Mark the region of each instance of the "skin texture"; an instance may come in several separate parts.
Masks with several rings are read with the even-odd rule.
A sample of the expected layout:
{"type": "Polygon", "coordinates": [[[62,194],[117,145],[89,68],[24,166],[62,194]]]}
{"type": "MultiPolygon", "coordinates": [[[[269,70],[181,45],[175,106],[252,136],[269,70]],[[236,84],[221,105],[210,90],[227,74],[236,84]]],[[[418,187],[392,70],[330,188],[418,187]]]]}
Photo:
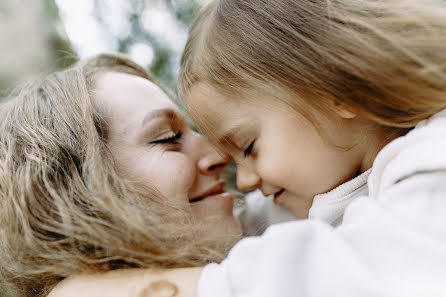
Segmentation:
{"type": "Polygon", "coordinates": [[[131,269],[112,271],[104,274],[92,275],[81,275],[62,281],[47,297],[72,297],[76,296],[91,297],[99,296],[116,297],[192,297],[197,296],[198,281],[203,268],[184,268],[180,269],[158,270],[131,269]]]}
{"type": "Polygon", "coordinates": [[[107,72],[97,76],[94,99],[101,109],[109,125],[108,137],[108,143],[119,171],[125,177],[142,185],[152,184],[168,199],[180,203],[190,204],[193,215],[203,224],[206,234],[210,236],[236,236],[241,233],[239,224],[232,215],[233,199],[229,193],[223,193],[224,182],[218,177],[229,161],[216,151],[205,138],[190,129],[180,111],[157,85],[147,80],[130,74],[112,72],[107,72]],[[219,195],[210,196],[205,193],[217,187],[219,191],[219,195]],[[200,196],[208,196],[201,201],[190,203],[190,200],[200,196]]]}
{"type": "Polygon", "coordinates": [[[264,94],[252,94],[256,101],[248,99],[240,100],[224,97],[208,86],[198,83],[191,90],[187,98],[187,104],[198,126],[219,149],[235,161],[237,168],[237,184],[240,190],[260,189],[265,196],[276,194],[275,203],[289,209],[297,218],[306,218],[315,195],[329,191],[371,167],[375,152],[375,145],[364,137],[366,126],[355,114],[340,106],[333,103],[334,117],[320,119],[319,124],[326,133],[325,138],[320,134],[312,123],[287,105],[264,94]]]}

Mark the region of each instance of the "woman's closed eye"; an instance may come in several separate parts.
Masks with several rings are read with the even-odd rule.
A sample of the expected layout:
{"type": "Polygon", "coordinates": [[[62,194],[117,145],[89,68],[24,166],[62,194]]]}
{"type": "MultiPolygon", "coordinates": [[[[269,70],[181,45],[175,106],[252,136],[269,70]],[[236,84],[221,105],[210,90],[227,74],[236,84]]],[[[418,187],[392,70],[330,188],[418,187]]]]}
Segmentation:
{"type": "Polygon", "coordinates": [[[244,150],[244,156],[247,157],[251,155],[254,147],[255,141],[256,140],[252,141],[248,147],[244,150]]]}
{"type": "Polygon", "coordinates": [[[180,130],[179,132],[178,132],[174,135],[172,135],[162,138],[149,142],[151,144],[180,144],[179,140],[180,141],[183,134],[180,130]]]}

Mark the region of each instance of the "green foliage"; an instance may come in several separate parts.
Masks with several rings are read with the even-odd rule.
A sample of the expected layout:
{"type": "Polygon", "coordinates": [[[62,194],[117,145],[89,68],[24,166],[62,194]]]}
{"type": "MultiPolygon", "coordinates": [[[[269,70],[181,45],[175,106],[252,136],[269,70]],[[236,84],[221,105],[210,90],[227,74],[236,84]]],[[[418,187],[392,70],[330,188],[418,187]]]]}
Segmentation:
{"type": "MultiPolygon", "coordinates": [[[[25,81],[39,73],[46,73],[51,71],[68,67],[78,59],[78,55],[64,31],[64,23],[60,16],[60,9],[54,0],[45,0],[28,2],[24,0],[2,0],[0,4],[0,16],[9,16],[11,20],[2,30],[16,30],[15,36],[26,36],[22,39],[22,44],[15,44],[7,39],[0,40],[1,44],[11,44],[10,52],[16,54],[14,58],[20,61],[27,61],[14,64],[9,63],[7,69],[0,64],[0,96],[18,83],[25,81]],[[14,20],[25,10],[33,16],[33,20],[25,23],[28,28],[21,28],[14,20]],[[14,46],[18,49],[25,47],[29,48],[28,52],[14,50],[14,46]],[[34,41],[30,40],[29,36],[34,36],[34,41]]],[[[145,11],[158,9],[161,5],[175,22],[177,28],[182,28],[184,35],[197,13],[201,5],[197,0],[82,0],[93,4],[94,9],[93,15],[105,36],[114,45],[107,50],[129,53],[133,45],[142,43],[151,47],[153,51],[153,59],[148,68],[168,89],[174,90],[176,85],[176,78],[181,50],[174,49],[160,36],[148,31],[143,25],[145,11]],[[129,30],[123,35],[118,35],[110,29],[110,8],[117,8],[120,13],[125,14],[124,18],[129,30]],[[119,5],[126,6],[127,10],[119,11],[119,5]]],[[[14,34],[9,34],[7,38],[14,38],[14,34]]],[[[183,40],[179,40],[178,44],[181,48],[183,40]]]]}
{"type": "Polygon", "coordinates": [[[126,36],[118,36],[114,35],[109,28],[109,25],[105,20],[111,5],[119,5],[118,1],[94,0],[95,6],[94,14],[96,18],[110,38],[115,40],[118,45],[116,49],[121,52],[128,53],[132,45],[136,43],[143,43],[148,45],[153,49],[154,55],[152,62],[148,67],[154,76],[164,84],[167,88],[174,89],[176,84],[176,75],[175,70],[179,67],[178,63],[180,53],[175,51],[166,44],[166,41],[145,29],[143,25],[144,11],[154,9],[159,9],[159,3],[163,4],[178,25],[186,30],[192,22],[201,6],[196,0],[134,0],[126,1],[126,5],[131,7],[127,12],[126,18],[129,25],[130,30],[126,36]]]}
{"type": "Polygon", "coordinates": [[[57,7],[54,0],[28,1],[23,0],[2,0],[0,3],[0,12],[1,22],[0,31],[0,44],[2,44],[2,54],[5,58],[0,61],[0,98],[6,96],[17,86],[36,76],[58,69],[64,68],[68,66],[76,60],[77,56],[63,31],[62,26],[57,7]]]}
{"type": "Polygon", "coordinates": [[[59,10],[54,0],[41,0],[42,6],[43,15],[45,19],[48,24],[48,30],[51,34],[48,34],[47,40],[49,47],[50,52],[52,59],[52,65],[57,69],[62,69],[68,67],[78,60],[78,56],[72,46],[67,36],[61,32],[57,30],[57,26],[61,27],[63,26],[59,15],[59,10]]]}

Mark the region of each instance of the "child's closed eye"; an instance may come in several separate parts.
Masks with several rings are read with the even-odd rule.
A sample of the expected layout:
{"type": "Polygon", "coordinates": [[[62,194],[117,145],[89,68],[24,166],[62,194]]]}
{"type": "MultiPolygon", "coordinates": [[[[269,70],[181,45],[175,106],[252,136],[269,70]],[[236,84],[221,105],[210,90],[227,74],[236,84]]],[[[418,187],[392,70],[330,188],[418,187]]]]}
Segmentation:
{"type": "Polygon", "coordinates": [[[255,141],[256,140],[252,141],[249,145],[244,151],[244,156],[247,157],[251,155],[254,147],[255,141]]]}

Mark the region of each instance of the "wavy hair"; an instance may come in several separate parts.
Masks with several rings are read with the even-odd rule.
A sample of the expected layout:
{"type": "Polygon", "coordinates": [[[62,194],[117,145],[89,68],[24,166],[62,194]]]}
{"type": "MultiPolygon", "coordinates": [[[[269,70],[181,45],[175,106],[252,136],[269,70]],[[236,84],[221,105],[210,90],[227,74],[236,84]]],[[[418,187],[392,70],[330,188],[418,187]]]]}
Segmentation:
{"type": "Polygon", "coordinates": [[[136,267],[155,268],[195,266],[222,259],[227,247],[225,242],[217,246],[200,238],[200,227],[193,219],[187,206],[174,204],[160,194],[154,185],[147,185],[143,189],[120,177],[115,169],[112,155],[107,147],[107,124],[92,100],[95,75],[102,71],[113,71],[129,73],[152,81],[151,76],[142,68],[122,55],[104,54],[79,63],[69,69],[52,74],[41,81],[24,88],[17,96],[0,106],[2,117],[0,127],[0,281],[2,296],[45,296],[61,279],[75,274],[107,271],[112,269],[136,267]]]}

